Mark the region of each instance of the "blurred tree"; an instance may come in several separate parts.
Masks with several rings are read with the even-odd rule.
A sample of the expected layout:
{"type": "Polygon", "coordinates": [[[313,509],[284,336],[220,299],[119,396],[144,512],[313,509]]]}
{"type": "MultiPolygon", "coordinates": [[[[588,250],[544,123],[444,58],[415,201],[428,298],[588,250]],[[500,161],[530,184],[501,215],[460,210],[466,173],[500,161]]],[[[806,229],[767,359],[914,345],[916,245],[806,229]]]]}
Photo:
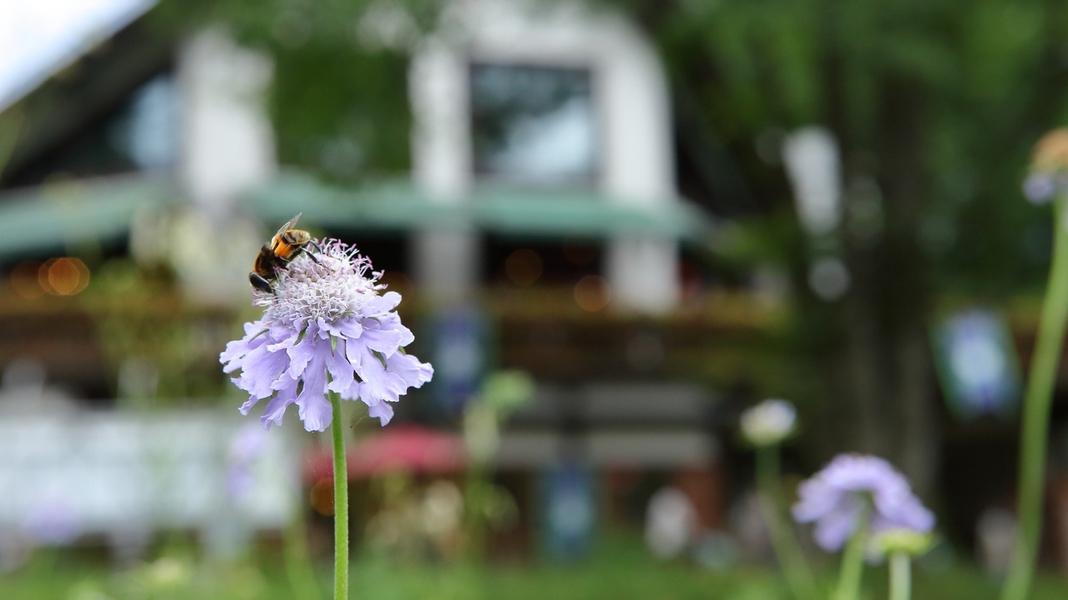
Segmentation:
{"type": "MultiPolygon", "coordinates": [[[[1063,6],[1037,0],[1008,3],[996,0],[745,0],[655,2],[650,0],[607,0],[630,11],[658,40],[678,94],[725,142],[761,204],[749,202],[747,212],[780,215],[790,201],[784,178],[776,164],[781,133],[802,125],[821,124],[834,132],[843,156],[844,221],[838,233],[852,282],[847,295],[832,303],[804,297],[798,334],[808,339],[800,348],[817,353],[829,383],[823,420],[838,447],[881,454],[900,464],[922,492],[929,492],[938,460],[928,326],[937,298],[958,293],[990,301],[1042,283],[1048,263],[1050,242],[1048,213],[1022,202],[1019,185],[1031,145],[1043,131],[1064,120],[1068,87],[1068,50],[1064,44],[1068,13],[1063,6]]],[[[805,263],[796,259],[800,233],[773,250],[805,289],[805,263]]],[[[775,228],[773,216],[753,219],[755,229],[775,228]]]]}

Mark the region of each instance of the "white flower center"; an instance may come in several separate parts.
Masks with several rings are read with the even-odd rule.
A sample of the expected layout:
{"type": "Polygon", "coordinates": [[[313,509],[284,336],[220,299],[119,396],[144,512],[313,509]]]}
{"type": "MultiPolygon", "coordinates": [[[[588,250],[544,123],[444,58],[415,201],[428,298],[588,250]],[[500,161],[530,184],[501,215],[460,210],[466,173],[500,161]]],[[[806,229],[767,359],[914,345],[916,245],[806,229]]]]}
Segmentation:
{"type": "Polygon", "coordinates": [[[285,268],[278,271],[278,278],[274,285],[274,294],[258,293],[254,303],[266,307],[265,319],[269,322],[294,322],[319,320],[335,321],[346,315],[356,312],[371,298],[375,296],[381,286],[376,284],[377,274],[369,273],[370,265],[369,261],[355,253],[355,249],[336,241],[332,240],[322,244],[322,253],[310,248],[285,268]]]}

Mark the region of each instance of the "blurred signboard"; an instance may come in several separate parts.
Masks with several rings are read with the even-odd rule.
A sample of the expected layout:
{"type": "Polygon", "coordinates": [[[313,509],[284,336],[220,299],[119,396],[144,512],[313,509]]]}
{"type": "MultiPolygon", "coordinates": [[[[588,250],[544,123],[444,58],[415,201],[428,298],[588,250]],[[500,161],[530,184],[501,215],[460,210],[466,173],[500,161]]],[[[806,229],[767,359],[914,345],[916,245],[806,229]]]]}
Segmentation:
{"type": "Polygon", "coordinates": [[[553,558],[566,560],[578,558],[585,554],[590,545],[596,521],[596,508],[593,479],[590,469],[576,462],[564,462],[552,468],[546,473],[543,489],[543,505],[542,516],[543,548],[547,555],[553,558]]]}
{"type": "Polygon", "coordinates": [[[985,415],[1008,415],[1016,412],[1021,390],[1021,378],[1017,355],[1009,329],[1003,318],[988,310],[973,309],[952,314],[936,326],[933,338],[936,363],[944,395],[951,411],[960,418],[970,419],[985,415]]]}
{"type": "Polygon", "coordinates": [[[456,308],[442,313],[436,317],[432,325],[433,352],[431,361],[436,371],[430,384],[437,411],[448,414],[458,413],[470,397],[477,392],[488,365],[489,326],[484,314],[472,308],[456,308]]]}

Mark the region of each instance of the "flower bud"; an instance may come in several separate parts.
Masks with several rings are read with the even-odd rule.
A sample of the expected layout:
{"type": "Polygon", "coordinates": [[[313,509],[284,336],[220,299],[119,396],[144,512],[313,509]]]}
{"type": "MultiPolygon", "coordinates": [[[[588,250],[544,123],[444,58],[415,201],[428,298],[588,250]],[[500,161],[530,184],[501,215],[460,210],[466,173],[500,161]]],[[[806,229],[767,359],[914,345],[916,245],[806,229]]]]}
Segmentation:
{"type": "Polygon", "coordinates": [[[769,399],[743,412],[740,419],[740,424],[743,435],[748,442],[756,446],[768,446],[780,443],[794,432],[796,423],[796,411],[793,405],[787,401],[778,399],[769,399]]]}

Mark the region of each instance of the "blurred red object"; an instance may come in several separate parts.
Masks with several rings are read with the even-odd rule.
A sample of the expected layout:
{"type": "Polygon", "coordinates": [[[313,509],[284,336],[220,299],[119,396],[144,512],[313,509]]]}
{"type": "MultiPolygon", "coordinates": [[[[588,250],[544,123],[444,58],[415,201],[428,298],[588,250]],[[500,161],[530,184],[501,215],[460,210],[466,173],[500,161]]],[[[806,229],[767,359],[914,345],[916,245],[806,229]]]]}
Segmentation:
{"type": "MultiPolygon", "coordinates": [[[[387,428],[383,432],[364,439],[347,449],[347,460],[349,479],[367,478],[393,471],[416,473],[452,473],[462,470],[465,464],[465,449],[461,438],[449,433],[416,425],[407,424],[387,428]]],[[[333,458],[329,447],[311,451],[305,455],[304,468],[304,480],[310,484],[333,477],[333,458]]]]}

